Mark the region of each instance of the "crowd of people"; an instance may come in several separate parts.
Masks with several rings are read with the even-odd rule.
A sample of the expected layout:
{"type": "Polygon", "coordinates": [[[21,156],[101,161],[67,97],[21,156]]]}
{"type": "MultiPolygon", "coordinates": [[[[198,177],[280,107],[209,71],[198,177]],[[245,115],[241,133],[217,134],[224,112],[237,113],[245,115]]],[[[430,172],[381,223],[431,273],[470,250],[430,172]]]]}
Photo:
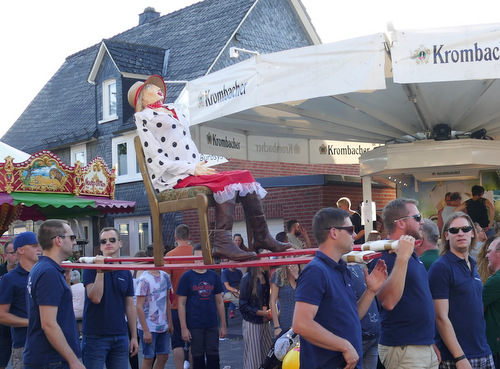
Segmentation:
{"type": "MultiPolygon", "coordinates": [[[[225,269],[219,274],[210,269],[174,270],[168,273],[160,270],[149,270],[138,273],[122,270],[98,269],[107,257],[119,257],[122,244],[118,229],[102,228],[99,237],[101,255],[95,256],[96,269],[83,269],[83,274],[60,267],[71,255],[76,238],[67,222],[60,220],[48,220],[41,225],[37,234],[25,231],[4,245],[5,262],[0,268],[6,270],[0,281],[0,323],[11,328],[9,358],[0,351],[0,359],[11,361],[12,368],[126,368],[163,369],[172,350],[175,368],[183,368],[184,361],[191,361],[193,368],[220,368],[219,340],[227,335],[225,303],[230,304],[230,318],[238,308],[242,318],[243,369],[258,369],[263,364],[274,341],[291,329],[300,336],[300,362],[306,368],[494,368],[500,364],[500,235],[485,239],[478,226],[466,212],[453,211],[444,219],[441,232],[435,222],[421,217],[416,200],[398,197],[384,207],[382,214],[387,240],[399,240],[396,249],[383,251],[381,257],[366,264],[347,264],[341,257],[352,250],[357,234],[352,219],[353,213],[338,207],[318,210],[311,227],[319,249],[308,265],[285,265],[269,270],[259,267],[225,269]],[[142,350],[142,363],[136,362],[139,344],[142,350]],[[478,261],[470,255],[472,250],[478,250],[478,261]]],[[[179,225],[175,232],[176,246],[167,256],[200,254],[200,245],[192,246],[187,225],[179,225]]],[[[293,236],[297,249],[312,245],[305,229],[296,219],[288,223],[283,237],[293,236]]],[[[247,249],[238,233],[234,242],[243,250],[247,249]]],[[[382,236],[378,233],[368,234],[367,241],[378,239],[382,236]]]]}

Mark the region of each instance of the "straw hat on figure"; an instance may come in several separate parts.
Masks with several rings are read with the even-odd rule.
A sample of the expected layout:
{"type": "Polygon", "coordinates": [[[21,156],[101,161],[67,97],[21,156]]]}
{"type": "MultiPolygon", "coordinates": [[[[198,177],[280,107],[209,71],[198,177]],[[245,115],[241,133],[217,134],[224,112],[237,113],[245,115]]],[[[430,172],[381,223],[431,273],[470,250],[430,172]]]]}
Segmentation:
{"type": "Polygon", "coordinates": [[[275,252],[285,251],[292,245],[276,241],[270,234],[262,207],[261,200],[267,193],[248,171],[236,171],[218,172],[212,168],[205,166],[205,162],[201,162],[198,150],[191,138],[187,118],[174,110],[172,106],[164,104],[166,93],[166,87],[162,77],[153,75],[144,82],[136,82],[128,91],[128,101],[135,110],[135,121],[142,144],[152,183],[157,193],[166,190],[197,186],[207,186],[213,191],[215,202],[216,231],[212,251],[212,256],[240,261],[254,258],[256,253],[243,251],[233,242],[232,231],[236,200],[238,196],[243,207],[246,219],[250,221],[254,237],[253,244],[255,250],[266,249],[275,252]]]}

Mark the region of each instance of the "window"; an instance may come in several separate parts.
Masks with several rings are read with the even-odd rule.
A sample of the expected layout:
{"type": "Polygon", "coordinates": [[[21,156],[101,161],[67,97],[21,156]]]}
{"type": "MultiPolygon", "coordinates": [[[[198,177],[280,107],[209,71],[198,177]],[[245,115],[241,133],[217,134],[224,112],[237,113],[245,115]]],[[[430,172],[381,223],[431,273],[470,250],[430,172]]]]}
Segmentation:
{"type": "Polygon", "coordinates": [[[141,180],[142,179],[135,151],[134,143],[135,131],[134,133],[126,134],[112,139],[112,159],[113,165],[117,165],[116,179],[116,183],[123,183],[141,180]]]}
{"type": "Polygon", "coordinates": [[[120,231],[120,237],[122,241],[121,256],[133,256],[140,250],[146,250],[148,245],[152,242],[150,219],[149,217],[141,217],[137,218],[115,218],[115,227],[120,231]]]}
{"type": "Polygon", "coordinates": [[[76,161],[80,161],[82,166],[84,166],[87,164],[86,153],[86,147],[85,143],[80,145],[72,146],[71,149],[71,165],[74,166],[76,162],[76,161]]]}
{"type": "Polygon", "coordinates": [[[117,103],[116,84],[116,80],[108,80],[102,83],[103,108],[103,116],[101,123],[108,121],[113,120],[118,118],[117,113],[117,103]]]}

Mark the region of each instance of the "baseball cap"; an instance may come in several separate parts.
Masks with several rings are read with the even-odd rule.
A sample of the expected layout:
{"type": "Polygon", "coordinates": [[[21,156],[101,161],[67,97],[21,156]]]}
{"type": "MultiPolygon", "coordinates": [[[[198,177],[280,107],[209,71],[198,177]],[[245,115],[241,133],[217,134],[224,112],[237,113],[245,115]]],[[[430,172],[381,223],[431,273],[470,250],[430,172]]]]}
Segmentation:
{"type": "Polygon", "coordinates": [[[13,243],[13,248],[15,252],[17,249],[26,245],[33,245],[38,244],[38,242],[35,233],[27,231],[28,232],[23,232],[18,235],[15,239],[13,243]]]}

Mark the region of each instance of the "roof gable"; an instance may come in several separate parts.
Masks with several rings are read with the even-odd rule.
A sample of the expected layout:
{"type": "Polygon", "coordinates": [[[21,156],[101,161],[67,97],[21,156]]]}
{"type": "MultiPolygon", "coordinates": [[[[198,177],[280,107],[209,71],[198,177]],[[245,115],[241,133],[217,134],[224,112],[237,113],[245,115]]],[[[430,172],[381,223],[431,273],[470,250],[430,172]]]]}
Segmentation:
{"type": "Polygon", "coordinates": [[[108,54],[119,72],[125,76],[133,75],[146,77],[153,74],[165,75],[167,69],[169,52],[163,48],[114,40],[103,40],[101,44],[88,78],[89,83],[94,84],[100,67],[106,53],[108,54]]]}

